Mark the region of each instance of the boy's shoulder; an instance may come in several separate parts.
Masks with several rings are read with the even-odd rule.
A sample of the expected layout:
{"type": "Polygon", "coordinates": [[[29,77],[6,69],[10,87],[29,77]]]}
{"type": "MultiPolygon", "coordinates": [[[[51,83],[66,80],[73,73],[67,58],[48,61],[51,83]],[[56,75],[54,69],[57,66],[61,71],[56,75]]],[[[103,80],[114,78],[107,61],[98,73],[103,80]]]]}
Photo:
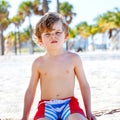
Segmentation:
{"type": "Polygon", "coordinates": [[[74,58],[80,58],[80,55],[78,53],[69,51],[68,50],[67,54],[74,58]]]}
{"type": "Polygon", "coordinates": [[[71,59],[74,63],[80,63],[81,65],[82,61],[79,53],[73,52],[69,51],[71,52],[68,52],[68,56],[70,56],[67,58],[71,59]]]}
{"type": "Polygon", "coordinates": [[[35,59],[33,62],[33,64],[37,64],[40,63],[38,64],[42,63],[45,55],[43,54],[42,54],[36,58],[35,59]]]}

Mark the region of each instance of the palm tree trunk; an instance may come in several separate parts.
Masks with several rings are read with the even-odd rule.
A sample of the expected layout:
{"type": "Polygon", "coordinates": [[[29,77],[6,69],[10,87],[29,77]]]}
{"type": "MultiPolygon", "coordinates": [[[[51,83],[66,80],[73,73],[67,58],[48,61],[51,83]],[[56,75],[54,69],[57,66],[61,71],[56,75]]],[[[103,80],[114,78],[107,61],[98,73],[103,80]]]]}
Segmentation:
{"type": "Polygon", "coordinates": [[[0,31],[0,55],[2,55],[2,41],[1,30],[0,31]]]}
{"type": "Polygon", "coordinates": [[[29,50],[30,54],[33,54],[33,47],[32,34],[32,27],[30,17],[28,17],[29,21],[30,33],[30,37],[29,50]]]}
{"type": "Polygon", "coordinates": [[[59,0],[57,0],[57,11],[59,14],[59,0]]]}
{"type": "Polygon", "coordinates": [[[15,30],[15,35],[14,46],[14,50],[16,56],[17,54],[17,39],[16,28],[15,30]]]}
{"type": "Polygon", "coordinates": [[[3,31],[1,29],[0,34],[0,55],[4,55],[4,42],[3,35],[3,31]]]}
{"type": "Polygon", "coordinates": [[[68,43],[68,39],[66,42],[66,50],[69,50],[68,43]]]}
{"type": "Polygon", "coordinates": [[[18,36],[19,48],[19,52],[21,55],[21,45],[20,36],[19,25],[18,27],[18,36]]]}
{"type": "Polygon", "coordinates": [[[4,55],[4,43],[3,36],[3,32],[1,30],[0,35],[0,55],[4,55]]]}
{"type": "Polygon", "coordinates": [[[47,0],[43,0],[42,8],[43,10],[43,14],[46,14],[44,13],[48,12],[49,8],[48,5],[48,1],[47,0]]]}

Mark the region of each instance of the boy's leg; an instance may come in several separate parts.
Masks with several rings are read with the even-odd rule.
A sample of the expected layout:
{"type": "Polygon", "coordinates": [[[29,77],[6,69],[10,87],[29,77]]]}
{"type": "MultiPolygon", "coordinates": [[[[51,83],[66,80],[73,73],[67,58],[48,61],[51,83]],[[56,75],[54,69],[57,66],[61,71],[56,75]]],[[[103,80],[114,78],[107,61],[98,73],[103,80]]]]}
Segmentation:
{"type": "Polygon", "coordinates": [[[68,118],[68,120],[89,120],[82,115],[83,114],[76,113],[71,114],[68,118]]]}

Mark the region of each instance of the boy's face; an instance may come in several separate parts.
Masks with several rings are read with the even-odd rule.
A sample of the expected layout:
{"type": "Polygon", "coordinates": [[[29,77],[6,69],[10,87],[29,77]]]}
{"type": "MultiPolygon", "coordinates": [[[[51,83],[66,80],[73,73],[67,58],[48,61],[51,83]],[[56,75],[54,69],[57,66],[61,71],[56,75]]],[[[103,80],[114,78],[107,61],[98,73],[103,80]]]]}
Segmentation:
{"type": "Polygon", "coordinates": [[[62,25],[61,21],[57,21],[59,22],[54,23],[52,30],[53,31],[47,32],[43,32],[41,35],[41,43],[45,48],[46,49],[58,49],[63,47],[63,45],[67,38],[67,36],[64,31],[63,29],[63,25],[62,25]]]}

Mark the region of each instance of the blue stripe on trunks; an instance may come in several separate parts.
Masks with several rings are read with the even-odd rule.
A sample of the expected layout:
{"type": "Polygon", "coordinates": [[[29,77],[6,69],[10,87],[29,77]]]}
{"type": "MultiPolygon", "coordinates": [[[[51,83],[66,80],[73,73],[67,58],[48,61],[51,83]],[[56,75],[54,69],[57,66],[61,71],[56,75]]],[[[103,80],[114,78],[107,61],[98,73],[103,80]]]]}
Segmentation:
{"type": "Polygon", "coordinates": [[[66,120],[67,118],[70,114],[70,109],[69,104],[68,104],[63,111],[61,116],[62,120],[66,120]]]}
{"type": "Polygon", "coordinates": [[[66,120],[67,118],[70,114],[70,106],[69,108],[70,97],[69,99],[63,100],[55,100],[45,101],[45,117],[50,119],[51,120],[57,120],[59,118],[63,119],[61,120],[66,120]]]}

